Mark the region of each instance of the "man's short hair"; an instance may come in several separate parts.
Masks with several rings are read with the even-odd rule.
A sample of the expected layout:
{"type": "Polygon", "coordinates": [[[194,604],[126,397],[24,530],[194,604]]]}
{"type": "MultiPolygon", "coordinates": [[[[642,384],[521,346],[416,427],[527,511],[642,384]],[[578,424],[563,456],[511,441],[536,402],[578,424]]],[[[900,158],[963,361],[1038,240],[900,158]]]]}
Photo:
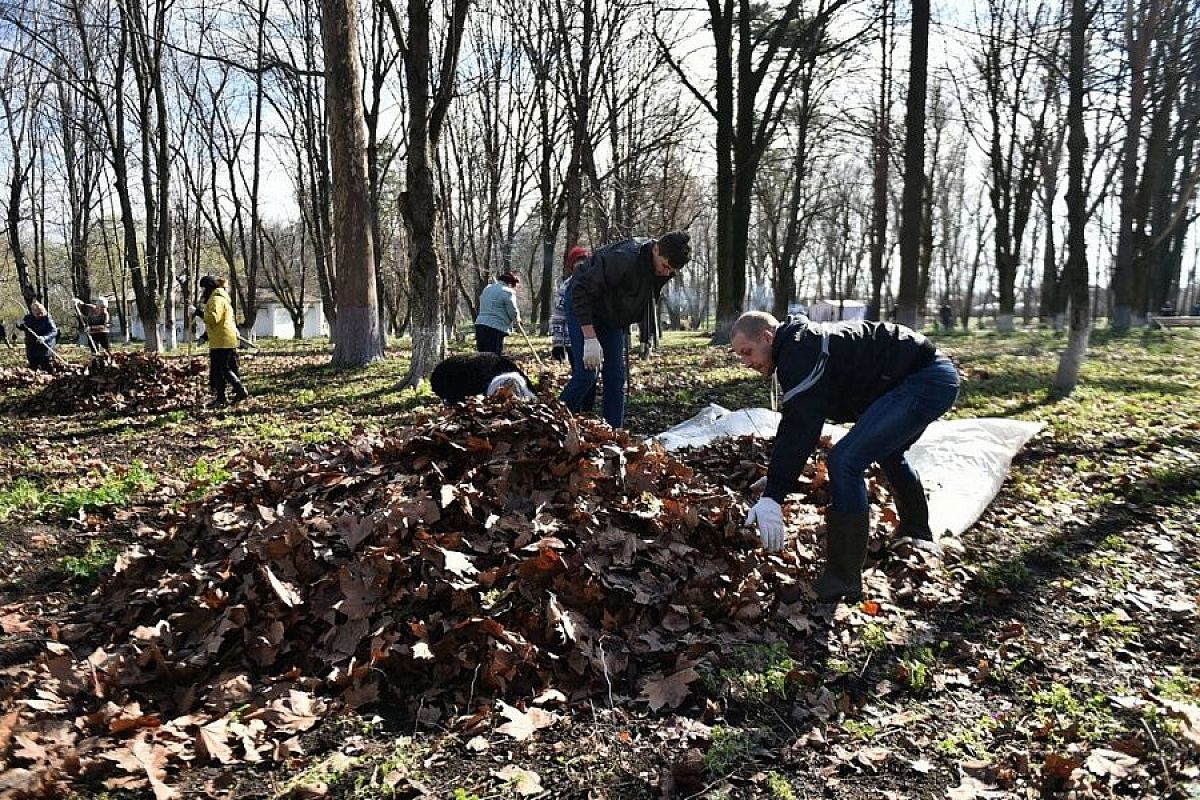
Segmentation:
{"type": "Polygon", "coordinates": [[[657,241],[660,256],[666,259],[673,268],[677,270],[682,269],[691,259],[690,236],[686,231],[672,231],[660,237],[657,241]]]}
{"type": "Polygon", "coordinates": [[[779,322],[772,314],[762,311],[749,311],[744,313],[736,320],[731,329],[730,334],[731,338],[739,334],[750,339],[756,339],[766,330],[774,330],[779,327],[779,322]]]}

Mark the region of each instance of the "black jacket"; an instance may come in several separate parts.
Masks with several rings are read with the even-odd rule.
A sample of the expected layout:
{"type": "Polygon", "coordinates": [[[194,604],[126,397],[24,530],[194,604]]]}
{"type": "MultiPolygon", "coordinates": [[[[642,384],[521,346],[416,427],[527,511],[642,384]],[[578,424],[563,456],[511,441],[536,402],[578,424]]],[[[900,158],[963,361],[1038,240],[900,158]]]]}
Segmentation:
{"type": "Polygon", "coordinates": [[[904,326],[888,323],[860,321],[831,323],[812,323],[805,319],[782,324],[776,331],[772,354],[783,396],[782,415],[775,442],[764,495],[781,502],[791,490],[819,440],[824,421],[845,422],[856,421],[875,400],[898,385],[905,377],[931,364],[938,351],[925,336],[904,326]],[[827,350],[827,357],[822,357],[823,348],[827,350]]]}
{"type": "Polygon", "coordinates": [[[657,240],[645,238],[634,238],[606,246],[596,251],[584,262],[577,266],[572,278],[573,311],[580,325],[592,325],[597,320],[618,327],[624,327],[641,321],[648,305],[656,299],[662,288],[671,279],[657,276],[653,266],[652,248],[657,240]]]}
{"type": "Polygon", "coordinates": [[[22,319],[22,326],[25,332],[25,346],[27,358],[31,361],[48,358],[50,354],[49,348],[57,345],[58,330],[50,315],[38,316],[30,312],[22,319]]]}

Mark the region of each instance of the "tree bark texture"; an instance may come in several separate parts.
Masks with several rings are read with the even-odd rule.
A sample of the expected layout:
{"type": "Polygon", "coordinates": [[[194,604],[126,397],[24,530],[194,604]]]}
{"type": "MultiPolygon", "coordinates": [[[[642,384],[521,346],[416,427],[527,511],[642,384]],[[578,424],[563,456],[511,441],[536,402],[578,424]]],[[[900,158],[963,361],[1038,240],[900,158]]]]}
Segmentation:
{"type": "Polygon", "coordinates": [[[1063,283],[1069,299],[1070,315],[1068,346],[1061,356],[1053,384],[1054,391],[1068,395],[1076,387],[1090,336],[1090,317],[1085,229],[1087,220],[1087,198],[1084,177],[1084,159],[1087,146],[1083,117],[1084,77],[1086,62],[1086,31],[1089,17],[1085,0],[1072,0],[1069,38],[1068,91],[1068,163],[1067,167],[1068,183],[1066,197],[1068,221],[1067,245],[1068,251],[1063,283]]]}
{"type": "Polygon", "coordinates": [[[904,182],[902,196],[900,230],[900,278],[897,296],[896,321],[915,328],[920,324],[918,318],[920,257],[925,176],[924,163],[925,107],[927,91],[928,41],[930,14],[930,0],[913,0],[910,74],[906,110],[906,134],[904,160],[904,182]]]}
{"type": "Polygon", "coordinates": [[[375,273],[375,258],[370,231],[364,118],[363,114],[357,28],[357,0],[322,0],[326,79],[326,104],[330,129],[331,174],[333,193],[333,244],[336,261],[337,287],[337,323],[332,363],[345,366],[363,366],[383,356],[383,348],[379,328],[375,273]]]}

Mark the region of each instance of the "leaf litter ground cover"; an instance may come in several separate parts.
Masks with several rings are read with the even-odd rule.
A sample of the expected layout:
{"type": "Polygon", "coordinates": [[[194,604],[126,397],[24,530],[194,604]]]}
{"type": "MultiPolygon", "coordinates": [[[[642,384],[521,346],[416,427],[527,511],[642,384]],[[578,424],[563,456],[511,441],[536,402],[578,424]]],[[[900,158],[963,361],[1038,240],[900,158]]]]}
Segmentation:
{"type": "MultiPolygon", "coordinates": [[[[298,492],[327,516],[395,500],[408,510],[390,513],[404,553],[385,575],[398,587],[419,573],[428,593],[391,608],[441,615],[416,631],[392,619],[393,660],[377,659],[378,681],[356,681],[336,633],[351,617],[313,618],[317,598],[345,597],[341,581],[307,583],[275,562],[302,567],[304,547],[355,565],[369,548],[348,553],[346,534],[332,529],[267,547],[259,494],[267,474],[303,487],[322,460],[346,466],[397,452],[384,434],[308,451],[307,457],[247,456],[232,483],[203,505],[204,523],[165,517],[148,522],[139,543],[144,552],[96,597],[89,624],[46,629],[81,659],[95,643],[124,671],[95,671],[109,695],[81,699],[42,678],[32,700],[69,705],[40,711],[50,752],[62,730],[109,756],[95,775],[168,794],[178,784],[241,795],[281,792],[361,796],[515,792],[553,796],[780,796],[801,792],[837,797],[1190,796],[1196,771],[1195,538],[1196,468],[1195,397],[1185,394],[1189,341],[1106,342],[1090,362],[1095,386],[1064,402],[1040,394],[1053,368],[1052,338],[952,337],[945,345],[971,355],[961,413],[1016,412],[1049,423],[1053,432],[1018,459],[1010,488],[957,549],[935,564],[888,541],[883,511],[867,576],[869,601],[830,617],[813,614],[802,592],[814,573],[819,519],[813,506],[789,506],[801,540],[789,559],[764,559],[738,531],[746,490],[767,459],[759,443],[735,441],[687,458],[698,473],[689,479],[625,442],[592,441],[588,423],[580,424],[580,453],[566,484],[522,483],[522,459],[463,451],[443,461],[517,472],[519,490],[496,491],[508,479],[403,466],[401,486],[379,476],[298,492]],[[218,641],[189,628],[240,601],[256,612],[201,660],[179,666],[191,698],[158,670],[190,642],[192,657],[218,641]],[[692,545],[653,522],[673,514],[669,501],[697,495],[702,547],[681,556],[659,544],[692,545]],[[611,583],[600,582],[586,558],[627,557],[602,530],[624,530],[647,547],[604,569],[611,583]],[[237,568],[154,585],[194,556],[234,560],[237,568]],[[677,591],[705,587],[696,608],[655,597],[665,575],[677,591]],[[102,601],[114,591],[145,592],[142,604],[124,602],[120,624],[102,601]],[[621,461],[613,450],[648,488],[643,496],[616,489],[621,461]],[[386,693],[359,718],[336,711],[376,689],[386,693]],[[422,530],[406,528],[416,503],[441,515],[422,530]],[[1136,381],[1107,370],[1137,360],[1143,373],[1136,381]],[[132,635],[165,617],[182,628],[132,635]],[[543,548],[565,563],[541,572],[543,548]],[[286,621],[285,634],[276,646],[268,623],[286,621]],[[164,550],[164,534],[196,551],[164,550]],[[226,595],[196,594],[205,579],[226,595]],[[270,789],[273,758],[286,770],[270,789]],[[170,599],[194,601],[172,617],[170,599]],[[252,746],[264,764],[245,766],[252,746]],[[397,740],[397,725],[420,736],[397,740]],[[710,569],[727,582],[706,583],[710,569]]],[[[691,397],[665,379],[645,382],[642,411],[675,422],[681,404],[723,397],[691,397]]],[[[0,738],[10,770],[35,770],[39,750],[16,744],[16,723],[0,738]]],[[[661,357],[673,369],[695,363],[695,348],[667,347],[661,357]]],[[[40,626],[19,608],[0,613],[9,627],[40,626]]],[[[754,402],[741,375],[728,376],[738,406],[754,402]]],[[[7,675],[32,673],[26,663],[6,673],[6,708],[21,708],[7,675]]],[[[540,466],[563,463],[516,438],[540,466]]],[[[810,475],[811,500],[821,504],[819,468],[810,475]]],[[[562,434],[543,434],[544,448],[564,448],[562,434]]],[[[473,428],[466,435],[491,442],[498,434],[473,428]]]]}

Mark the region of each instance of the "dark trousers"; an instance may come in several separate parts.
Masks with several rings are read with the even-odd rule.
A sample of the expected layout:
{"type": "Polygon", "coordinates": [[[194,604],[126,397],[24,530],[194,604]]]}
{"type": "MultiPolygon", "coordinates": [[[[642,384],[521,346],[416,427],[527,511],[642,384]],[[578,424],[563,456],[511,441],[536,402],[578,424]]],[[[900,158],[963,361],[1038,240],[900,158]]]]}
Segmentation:
{"type": "Polygon", "coordinates": [[[111,352],[110,334],[107,331],[102,333],[90,333],[90,337],[93,347],[93,352],[98,352],[102,350],[111,352]]]}
{"type": "Polygon", "coordinates": [[[486,325],[475,325],[476,349],[479,352],[490,352],[499,355],[503,355],[503,347],[506,333],[502,331],[486,325]]]}
{"type": "Polygon", "coordinates": [[[232,386],[237,397],[245,397],[247,393],[238,373],[237,350],[232,348],[226,349],[210,349],[209,355],[210,365],[210,372],[209,379],[210,387],[218,400],[226,400],[226,386],[232,386]]]}
{"type": "Polygon", "coordinates": [[[931,364],[904,379],[899,385],[875,400],[859,418],[846,436],[830,451],[827,462],[833,510],[845,513],[862,513],[869,509],[864,472],[872,462],[878,462],[896,493],[922,491],[919,477],[906,459],[906,452],[919,438],[927,426],[951,408],[958,395],[959,385],[957,370],[947,357],[939,355],[931,364]]]}
{"type": "Polygon", "coordinates": [[[559,398],[573,412],[587,410],[594,405],[597,380],[603,378],[602,410],[605,420],[614,428],[622,427],[625,413],[625,394],[627,370],[626,358],[628,329],[611,325],[598,318],[593,318],[593,327],[603,352],[603,361],[599,372],[588,370],[582,362],[584,339],[581,325],[575,315],[572,300],[573,281],[566,290],[565,305],[566,322],[571,344],[571,375],[559,398]]]}

